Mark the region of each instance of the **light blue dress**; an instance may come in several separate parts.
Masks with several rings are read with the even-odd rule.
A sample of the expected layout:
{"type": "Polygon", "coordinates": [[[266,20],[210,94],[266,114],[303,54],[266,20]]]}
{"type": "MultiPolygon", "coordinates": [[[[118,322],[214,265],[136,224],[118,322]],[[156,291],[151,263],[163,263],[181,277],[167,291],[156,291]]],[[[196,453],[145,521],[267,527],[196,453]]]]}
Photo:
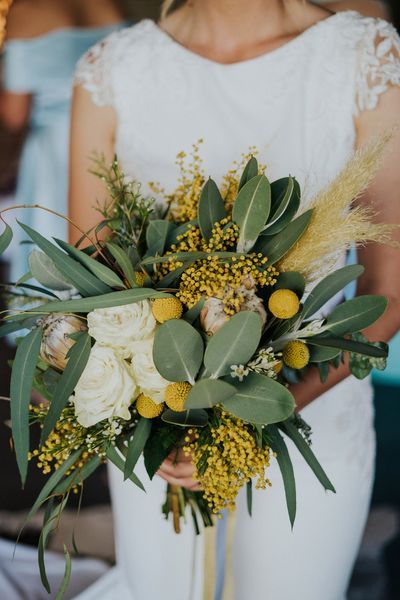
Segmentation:
{"type": "MultiPolygon", "coordinates": [[[[6,44],[4,54],[4,89],[9,92],[33,95],[28,135],[22,153],[19,169],[15,202],[19,204],[33,204],[37,203],[63,214],[67,214],[67,187],[70,107],[72,88],[72,79],[77,61],[86,50],[113,30],[123,27],[126,23],[121,23],[99,28],[62,28],[36,38],[10,41],[6,44]]],[[[46,236],[66,239],[67,229],[66,221],[41,210],[21,210],[17,217],[46,236]]],[[[30,249],[29,245],[15,245],[12,255],[11,278],[14,282],[28,271],[27,259],[30,249]]],[[[26,239],[25,234],[16,227],[16,243],[26,239]]]]}

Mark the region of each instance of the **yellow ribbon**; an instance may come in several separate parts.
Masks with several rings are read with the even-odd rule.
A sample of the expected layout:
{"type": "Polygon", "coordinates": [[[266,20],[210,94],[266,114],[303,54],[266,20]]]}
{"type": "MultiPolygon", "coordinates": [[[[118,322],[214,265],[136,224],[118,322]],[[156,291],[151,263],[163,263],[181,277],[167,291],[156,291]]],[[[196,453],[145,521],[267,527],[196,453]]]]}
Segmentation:
{"type": "Polygon", "coordinates": [[[233,600],[234,583],[233,572],[233,545],[236,520],[236,511],[228,511],[227,521],[226,546],[225,573],[222,600],[233,600]]]}
{"type": "MultiPolygon", "coordinates": [[[[203,600],[214,600],[216,583],[216,526],[204,528],[204,572],[203,595],[203,600]]],[[[233,600],[233,591],[234,587],[232,558],[233,552],[233,544],[236,520],[235,511],[228,511],[227,518],[227,526],[225,550],[225,573],[222,600],[233,600]]]]}

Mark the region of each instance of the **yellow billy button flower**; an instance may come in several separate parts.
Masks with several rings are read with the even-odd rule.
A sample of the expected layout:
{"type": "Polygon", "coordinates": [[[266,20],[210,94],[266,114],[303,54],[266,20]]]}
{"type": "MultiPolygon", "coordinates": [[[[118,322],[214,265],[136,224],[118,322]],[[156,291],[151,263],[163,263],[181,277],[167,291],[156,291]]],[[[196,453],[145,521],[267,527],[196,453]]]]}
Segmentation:
{"type": "Polygon", "coordinates": [[[143,393],[138,396],[136,403],[136,408],[139,414],[143,417],[150,419],[160,416],[162,412],[164,407],[163,403],[159,404],[155,403],[152,399],[146,396],[143,393]]]}
{"type": "Polygon", "coordinates": [[[135,275],[136,282],[139,287],[143,287],[145,280],[145,275],[144,273],[140,271],[137,271],[136,270],[135,275]]]}
{"type": "Polygon", "coordinates": [[[290,319],[298,313],[300,306],[299,298],[293,290],[285,289],[278,289],[271,294],[268,303],[268,307],[271,313],[276,317],[280,319],[290,319]]]}
{"type": "Polygon", "coordinates": [[[283,359],[286,365],[294,369],[301,369],[305,367],[309,362],[310,358],[310,353],[308,348],[306,344],[299,340],[295,340],[288,343],[283,350],[283,359]]]}
{"type": "Polygon", "coordinates": [[[185,403],[188,396],[192,387],[188,382],[176,382],[168,385],[165,391],[164,395],[165,401],[168,407],[173,411],[180,412],[185,410],[185,403]]]}
{"type": "Polygon", "coordinates": [[[178,298],[174,297],[170,297],[168,298],[159,298],[154,300],[152,304],[152,313],[155,318],[159,323],[163,323],[169,320],[173,319],[177,319],[181,318],[183,311],[183,306],[181,302],[178,298]]]}

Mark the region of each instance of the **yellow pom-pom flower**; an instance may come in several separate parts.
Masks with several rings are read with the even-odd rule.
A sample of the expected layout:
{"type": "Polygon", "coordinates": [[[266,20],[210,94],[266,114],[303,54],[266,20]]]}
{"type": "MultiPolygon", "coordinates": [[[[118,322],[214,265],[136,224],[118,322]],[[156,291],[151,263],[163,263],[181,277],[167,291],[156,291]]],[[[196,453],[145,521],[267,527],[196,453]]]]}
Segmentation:
{"type": "Polygon", "coordinates": [[[310,358],[310,354],[309,350],[307,346],[303,341],[295,340],[288,343],[283,350],[283,359],[286,365],[294,369],[301,369],[305,367],[309,362],[310,358]]]}
{"type": "Polygon", "coordinates": [[[142,287],[143,287],[145,280],[145,275],[144,273],[140,271],[136,271],[135,273],[135,277],[137,285],[137,286],[142,287]]]}
{"type": "Polygon", "coordinates": [[[188,382],[176,382],[168,385],[166,389],[164,394],[165,402],[170,409],[176,412],[180,412],[185,410],[185,403],[188,396],[192,387],[188,382]]]}
{"type": "Polygon", "coordinates": [[[291,318],[298,313],[300,306],[299,298],[293,290],[285,289],[278,289],[271,294],[268,303],[268,307],[271,313],[276,317],[280,319],[287,319],[291,318]]]}
{"type": "Polygon", "coordinates": [[[178,319],[182,316],[183,310],[183,306],[181,302],[178,298],[174,297],[170,297],[166,298],[158,298],[153,301],[152,308],[153,315],[159,323],[163,323],[169,320],[174,319],[178,319]]]}
{"type": "Polygon", "coordinates": [[[155,403],[152,399],[142,393],[138,397],[136,403],[136,408],[139,414],[143,417],[150,419],[160,416],[163,411],[164,403],[159,404],[155,403]]]}

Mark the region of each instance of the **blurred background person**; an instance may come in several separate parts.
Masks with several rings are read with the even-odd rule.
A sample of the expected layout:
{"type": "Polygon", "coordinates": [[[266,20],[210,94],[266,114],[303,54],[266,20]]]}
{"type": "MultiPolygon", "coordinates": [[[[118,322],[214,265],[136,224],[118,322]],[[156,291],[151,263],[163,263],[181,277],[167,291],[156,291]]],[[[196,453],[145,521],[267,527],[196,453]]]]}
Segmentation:
{"type": "MultiPolygon", "coordinates": [[[[67,179],[68,163],[67,158],[71,88],[71,81],[77,59],[91,46],[112,31],[126,24],[120,4],[115,0],[15,0],[10,10],[7,25],[7,34],[3,58],[3,89],[0,95],[0,119],[5,129],[14,133],[25,131],[26,135],[19,163],[16,192],[13,202],[20,204],[41,204],[59,213],[66,214],[67,179]]],[[[21,220],[44,234],[65,239],[66,232],[65,221],[42,210],[25,211],[21,220]]],[[[14,244],[11,255],[11,280],[15,281],[27,271],[27,257],[29,246],[18,247],[14,244]]]]}

